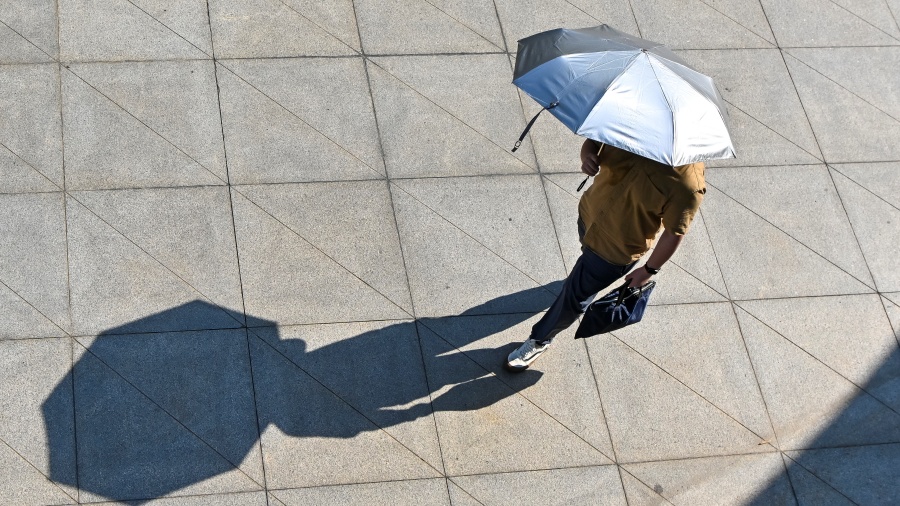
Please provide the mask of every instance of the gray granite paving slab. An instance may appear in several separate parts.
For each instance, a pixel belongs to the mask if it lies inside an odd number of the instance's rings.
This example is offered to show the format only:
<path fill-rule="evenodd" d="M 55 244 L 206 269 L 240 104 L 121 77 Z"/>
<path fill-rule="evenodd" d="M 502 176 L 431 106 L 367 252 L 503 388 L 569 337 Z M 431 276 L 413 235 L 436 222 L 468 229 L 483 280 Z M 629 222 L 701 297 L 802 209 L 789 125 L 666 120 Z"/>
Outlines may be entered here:
<path fill-rule="evenodd" d="M 456 53 L 503 52 L 504 48 L 501 32 L 493 3 L 484 1 L 473 2 L 406 0 L 359 0 L 355 2 L 364 49 L 369 54 Z"/>
<path fill-rule="evenodd" d="M 900 208 L 900 162 L 880 163 L 838 164 L 829 165 L 833 172 L 837 172 L 860 185 L 878 197 L 896 208 Z"/>
<path fill-rule="evenodd" d="M 252 333 L 263 339 L 285 357 L 435 469 L 441 469 L 441 455 L 435 426 L 429 405 L 429 392 L 414 322 L 404 321 L 294 326 L 283 326 L 278 329 L 271 328 L 251 329 Z M 302 398 L 284 400 L 303 404 Z"/>
<path fill-rule="evenodd" d="M 582 0 L 552 0 L 548 1 L 530 0 L 521 1 L 507 0 L 499 0 L 495 2 L 509 51 L 513 52 L 517 51 L 517 41 L 532 34 L 561 27 L 570 28 L 580 28 L 608 24 L 619 30 L 638 35 L 639 31 L 627 0 L 604 0 L 593 2 Z"/>
<path fill-rule="evenodd" d="M 895 118 L 900 117 L 900 85 L 890 68 L 900 65 L 900 47 L 856 47 L 852 48 L 796 48 L 787 50 L 788 54 L 795 57 L 829 78 Z"/>
<path fill-rule="evenodd" d="M 707 182 L 759 215 L 863 283 L 872 288 L 874 283 L 837 191 L 827 168 L 823 165 L 805 166 L 736 168 L 733 169 L 715 168 L 707 171 L 706 178 Z"/>
<path fill-rule="evenodd" d="M 801 0 L 793 2 L 780 2 L 773 0 L 762 0 L 762 4 L 780 47 L 834 46 L 855 46 L 898 45 L 900 33 L 895 26 L 891 27 L 888 21 L 890 13 L 886 4 L 882 2 L 855 2 L 851 1 L 833 2 L 822 2 L 814 0 Z"/>
<path fill-rule="evenodd" d="M 373 179 L 384 177 L 383 163 L 376 149 L 377 133 L 363 69 L 359 59 L 316 60 L 228 61 L 218 66 L 223 125 L 231 178 L 233 183 L 260 183 Z M 345 82 L 338 100 L 334 100 L 334 90 L 329 83 L 335 78 Z M 303 84 L 304 94 L 291 89 L 293 80 Z M 253 82 L 261 83 L 261 89 Z"/>
<path fill-rule="evenodd" d="M 132 3 L 170 30 L 208 56 L 213 54 L 207 2 L 203 0 L 186 0 L 178 2 L 172 2 L 165 0 L 131 0 Z"/>
<path fill-rule="evenodd" d="M 239 311 L 242 307 L 241 289 L 227 189 L 220 187 L 100 191 L 70 192 L 70 196 L 118 231 L 159 262 L 168 267 L 179 277 L 211 301 L 224 307 Z"/>
<path fill-rule="evenodd" d="M 206 58 L 211 57 L 187 38 L 176 31 L 174 27 L 153 16 L 159 9 L 155 2 L 131 2 L 124 0 L 109 1 L 89 0 L 60 0 L 58 7 L 59 23 L 60 57 L 63 61 L 105 61 Z M 204 22 L 205 11 L 196 8 L 184 10 L 184 14 L 194 17 L 191 24 L 195 25 Z"/>
<path fill-rule="evenodd" d="M 4 387 L 0 392 L 0 470 L 0 501 L 6 504 L 61 504 L 74 502 L 77 495 L 75 488 L 75 435 L 71 377 L 69 371 L 71 364 L 71 341 L 67 339 L 39 339 L 41 340 L 0 341 L 0 378 Z M 50 408 L 44 403 L 58 382 L 64 390 Z M 45 433 L 46 426 L 54 426 L 59 430 L 54 433 Z"/>
<path fill-rule="evenodd" d="M 452 480 L 448 480 L 447 486 L 451 501 L 452 506 L 482 506 L 481 503 L 457 485 Z"/>
<path fill-rule="evenodd" d="M 226 179 L 225 156 L 216 94 L 216 78 L 213 65 L 210 61 L 171 62 L 146 62 L 83 64 L 71 64 L 67 68 L 100 94 L 129 113 L 151 130 L 174 145 L 182 153 L 223 181 Z M 87 168 L 79 166 L 67 166 L 68 187 L 86 188 L 78 183 L 78 174 L 70 174 Z M 127 174 L 119 181 L 103 181 L 109 184 L 128 185 L 129 180 L 136 179 Z M 104 149 L 112 159 L 121 155 L 113 145 Z M 102 140 L 92 147 L 102 147 Z M 96 173 L 99 169 L 86 167 Z M 151 165 L 143 170 L 154 170 Z"/>
<path fill-rule="evenodd" d="M 224 183 L 224 167 L 207 167 L 194 157 L 199 155 L 187 151 L 183 140 L 175 137 L 180 130 L 157 132 L 148 121 L 153 122 L 155 116 L 161 120 L 166 116 L 178 118 L 182 132 L 198 128 L 188 115 L 192 110 L 212 114 L 216 113 L 210 94 L 214 90 L 204 85 L 215 85 L 210 74 L 205 81 L 194 81 L 190 74 L 179 81 L 193 83 L 184 93 L 173 94 L 174 103 L 166 103 L 166 76 L 161 76 L 156 83 L 159 102 L 136 100 L 129 110 L 97 90 L 71 70 L 64 70 L 62 75 L 66 174 L 67 186 L 73 189 L 89 189 L 158 186 L 214 185 Z M 205 65 L 209 74 L 209 63 L 150 63 L 145 71 L 158 67 L 162 73 L 167 66 L 176 76 L 182 72 L 187 73 L 190 66 Z M 214 116 L 208 116 L 197 123 L 206 126 L 200 139 L 208 140 L 205 145 L 211 144 L 217 127 L 213 127 Z M 166 110 L 163 116 L 145 113 L 143 108 Z M 127 63 L 118 68 L 125 71 L 136 70 L 137 63 Z M 171 79 L 171 84 L 179 83 L 178 79 Z"/>
<path fill-rule="evenodd" d="M 570 504 L 619 505 L 623 506 L 627 504 L 616 467 L 612 465 L 604 466 L 509 473 L 453 477 L 452 481 L 483 505 L 525 504 L 546 506 Z"/>
<path fill-rule="evenodd" d="M 708 184 L 703 206 L 703 213 L 729 293 L 734 299 L 742 299 L 861 293 L 869 293 L 873 290 L 812 250 L 712 186 Z"/>
<path fill-rule="evenodd" d="M 227 252 L 233 237 L 222 190 L 185 189 L 181 190 L 134 190 L 93 196 L 99 211 L 86 207 L 74 197 L 68 199 L 69 268 L 72 294 L 72 311 L 76 332 L 83 336 L 130 323 L 133 332 L 234 328 L 243 325 L 243 318 L 219 306 L 199 304 L 195 312 L 182 314 L 179 318 L 144 319 L 149 316 L 189 302 L 221 298 L 239 303 L 238 286 L 218 278 L 217 267 L 234 280 L 234 256 Z M 170 208 L 161 211 L 152 204 L 168 191 L 174 199 Z M 190 240 L 183 239 L 176 250 L 168 251 L 166 243 L 190 231 L 194 232 Z M 151 228 L 140 222 L 142 217 L 161 219 Z M 103 212 L 111 213 L 120 223 L 103 220 Z M 110 209 L 121 209 L 121 219 Z"/>
<path fill-rule="evenodd" d="M 420 332 L 427 373 L 432 392 L 432 403 L 439 434 L 446 472 L 451 475 L 506 472 L 606 464 L 610 462 L 600 451 L 534 404 L 516 393 L 539 381 L 543 373 L 535 370 L 519 373 L 521 377 L 513 388 L 429 331 L 420 327 Z M 504 360 L 501 352 L 498 359 Z"/>
<path fill-rule="evenodd" d="M 494 374 L 502 381 L 611 459 L 614 455 L 605 421 L 602 414 L 602 407 L 584 344 L 573 339 L 575 327 L 565 331 L 554 340 L 552 352 L 545 353 L 532 369 L 545 373 L 539 382 L 534 383 L 531 377 L 508 373 L 504 368 L 505 358 L 529 336 L 531 328 L 544 314 L 521 314 L 428 318 L 419 319 L 422 335 L 436 335 Z"/>
<path fill-rule="evenodd" d="M 774 426 L 780 449 L 839 446 L 900 441 L 900 415 L 835 372 L 800 348 L 790 342 L 743 309 L 737 308 L 738 318 L 766 405 Z"/>
<path fill-rule="evenodd" d="M 7 30 L 18 33 L 20 38 L 28 40 L 30 45 L 39 51 L 43 55 L 41 62 L 45 58 L 56 58 L 59 54 L 59 43 L 58 39 L 56 2 L 52 0 L 10 0 L 0 5 L 0 26 L 0 31 L 8 34 Z M 6 63 L 7 61 L 0 57 L 0 61 Z M 10 46 L 3 46 L 5 51 Z M 18 44 L 18 40 L 13 43 Z"/>
<path fill-rule="evenodd" d="M 167 496 L 221 493 L 260 490 L 262 486 L 232 464 L 221 454 L 93 354 L 79 345 L 76 349 L 74 372 L 79 498 L 86 503 L 106 500 L 142 500 Z M 53 433 L 58 429 L 50 424 L 48 432 Z"/>
<path fill-rule="evenodd" d="M 60 335 L 58 331 L 70 329 L 68 276 L 66 270 L 66 229 L 63 196 L 60 192 L 46 194 L 0 195 L 0 237 L 5 238 L 0 243 L 0 284 L 4 289 L 4 298 L 12 298 L 18 302 L 0 309 L 0 321 L 9 321 L 16 314 L 23 312 L 30 314 L 32 319 L 44 322 L 41 327 L 30 329 L 21 327 L 26 321 L 11 321 L 0 333 L 4 337 L 38 337 L 44 335 Z"/>
<path fill-rule="evenodd" d="M 225 92 L 223 96 L 223 111 L 232 180 L 239 183 L 378 178 L 384 175 L 384 163 L 381 156 L 372 103 L 362 58 L 228 60 L 220 63 L 219 72 Z M 332 86 L 333 82 L 342 82 L 341 87 Z"/>
<path fill-rule="evenodd" d="M 771 47 L 775 44 L 764 13 L 759 3 L 730 0 L 720 0 L 712 2 L 698 1 L 651 0 L 639 2 L 630 2 L 641 29 L 641 36 L 676 48 L 706 49 Z"/>
<path fill-rule="evenodd" d="M 4 146 L 0 146 L 0 193 L 23 193 L 60 191 L 61 187 L 57 185 L 41 172 Z"/>
<path fill-rule="evenodd" d="M 769 439 L 772 431 L 750 362 L 731 305 L 727 303 L 712 304 L 695 304 L 655 307 L 648 311 L 640 324 L 615 331 L 615 336 L 719 408 L 733 417 L 762 438 Z"/>
<path fill-rule="evenodd" d="M 344 506 L 375 506 L 380 505 L 389 506 L 418 505 L 425 506 L 441 506 L 450 504 L 446 483 L 443 478 L 406 481 L 396 481 L 380 483 L 357 484 L 299 489 L 275 490 L 270 494 L 286 506 L 301 506 L 310 504 Z"/>
<path fill-rule="evenodd" d="M 236 191 L 339 263 L 404 310 L 411 313 L 412 306 L 387 184 L 383 181 L 361 181 L 353 182 L 265 185 L 235 187 Z"/>
<path fill-rule="evenodd" d="M 711 404 L 653 363 L 613 336 L 604 334 L 590 339 L 588 345 L 607 421 L 619 462 L 631 462 L 765 451 L 771 447 L 720 409 Z"/>
<path fill-rule="evenodd" d="M 832 170 L 833 177 L 863 253 L 874 278 L 876 287 L 881 291 L 893 291 L 900 290 L 900 274 L 893 266 L 895 257 L 893 245 L 900 244 L 900 208 L 886 202 L 837 172 Z"/>
<path fill-rule="evenodd" d="M 523 291 L 540 286 L 541 282 L 477 240 L 474 236 L 431 209 L 395 183 L 391 186 L 411 289 L 417 316 L 454 315 L 471 308 L 471 314 L 487 314 L 501 312 L 537 311 L 549 307 L 556 293 L 550 290 Z M 548 263 L 561 264 L 558 246 L 529 251 Z M 503 216 L 486 217 L 495 223 L 509 220 L 516 215 L 515 210 L 509 207 Z M 529 224 L 522 220 L 512 222 L 514 232 L 534 230 Z M 481 180 L 497 187 L 508 185 L 507 178 Z M 483 195 L 490 197 L 490 193 L 484 191 Z M 519 294 L 509 297 L 501 297 L 510 294 Z"/>
<path fill-rule="evenodd" d="M 283 355 L 257 337 L 251 336 L 251 348 L 263 453 L 268 487 L 272 489 L 440 477 L 440 473 L 404 445 L 303 371 Z"/>
<path fill-rule="evenodd" d="M 730 116 L 729 121 L 737 158 L 710 162 L 714 166 L 729 165 L 751 166 L 758 165 L 816 163 L 821 155 L 803 108 L 779 49 L 736 49 L 693 51 L 678 51 L 680 55 L 700 71 L 712 77 L 727 104 Z"/>
<path fill-rule="evenodd" d="M 900 492 L 896 478 L 896 470 L 900 462 L 900 445 L 896 444 L 803 451 L 799 452 L 787 452 L 787 455 L 856 503 L 865 505 L 888 504 L 894 501 Z"/>
<path fill-rule="evenodd" d="M 893 161 L 900 159 L 900 149 L 894 141 L 900 133 L 900 120 L 877 108 L 857 94 L 787 52 L 785 59 L 814 132 L 827 162 Z"/>
<path fill-rule="evenodd" d="M 0 314 L 0 339 L 8 339 L 46 337 L 62 337 L 67 334 L 62 328 L 42 314 L 35 306 L 12 290 L 4 284 L 0 284 L 0 307 L 4 308 Z"/>
<path fill-rule="evenodd" d="M 243 290 L 246 308 L 249 313 L 276 321 L 281 324 L 338 322 L 403 318 L 411 315 L 401 305 L 406 301 L 394 302 L 363 278 L 369 271 L 355 272 L 353 266 L 364 267 L 365 263 L 355 259 L 351 265 L 347 265 L 314 242 L 315 236 L 308 238 L 289 221 L 285 222 L 235 189 L 232 194 Z M 379 233 L 392 235 L 396 233 L 385 216 L 376 226 Z M 357 258 L 361 250 L 355 248 L 350 252 L 341 252 L 341 247 L 332 242 L 328 248 L 350 258 Z M 353 229 L 360 226 L 352 223 L 338 223 L 334 225 Z M 369 247 L 366 242 L 358 248 Z"/>
<path fill-rule="evenodd" d="M 393 177 L 410 177 L 521 173 L 535 172 L 533 153 L 526 147 L 514 153 L 510 151 L 526 122 L 514 87 L 510 83 L 512 71 L 506 55 L 479 55 L 379 57 L 367 61 L 373 96 L 388 172 Z"/>
<path fill-rule="evenodd" d="M 2 24 L 2 17 L 0 17 L 0 63 L 4 64 L 17 63 L 52 63 L 54 60 L 39 47 L 12 28 L 5 24 Z"/>
<path fill-rule="evenodd" d="M 79 342 L 88 348 L 93 355 L 140 392 L 252 481 L 261 485 L 264 480 L 257 428 L 246 331 L 242 329 L 192 332 L 116 335 L 116 332 L 130 330 L 128 325 L 104 332 L 98 338 L 79 338 Z M 184 485 L 191 485 L 220 474 L 219 465 L 200 460 L 184 478 Z M 126 466 L 150 466 L 163 476 L 171 469 L 179 469 L 180 464 L 172 462 L 173 455 L 163 459 L 157 455 Z M 101 440 L 93 450 L 99 458 L 116 459 L 121 441 Z M 153 454 L 153 441 L 143 441 L 128 449 L 137 455 Z M 194 304 L 170 310 L 156 317 L 176 318 L 181 313 L 193 310 Z M 134 428 L 115 426 L 97 429 L 101 431 L 121 431 L 127 436 Z M 95 382 L 78 386 L 85 392 L 103 388 Z M 84 421 L 93 426 L 91 415 L 86 415 Z M 115 420 L 105 420 L 109 424 L 115 424 Z"/>
<path fill-rule="evenodd" d="M 54 64 L 35 64 L 31 65 L 0 65 L 0 107 L 4 112 L 4 120 L 0 125 L 0 153 L 3 157 L 0 161 L 0 191 L 6 192 L 30 189 L 50 189 L 42 179 L 58 187 L 62 187 L 62 144 L 59 109 L 59 67 Z M 40 187 L 22 188 L 22 183 L 8 178 L 22 172 L 32 172 L 31 178 L 40 181 Z"/>
<path fill-rule="evenodd" d="M 853 296 L 787 299 L 776 301 L 754 301 L 740 302 L 739 306 L 763 322 L 781 335 L 813 356 L 896 411 L 900 411 L 900 355 L 891 325 L 886 316 L 877 294 Z M 859 321 L 866 321 L 864 326 L 857 325 Z"/>
<path fill-rule="evenodd" d="M 395 187 L 433 211 L 539 283 L 545 284 L 558 280 L 566 275 L 559 253 L 559 245 L 555 235 L 539 176 L 511 176 L 502 177 L 433 178 L 429 179 L 399 180 L 394 182 Z M 512 206 L 509 200 L 513 195 L 517 203 Z"/>
<path fill-rule="evenodd" d="M 253 0 L 241 2 L 214 0 L 208 4 L 216 56 L 220 58 L 248 58 L 304 56 L 329 56 L 358 54 L 360 48 L 352 1 L 348 0 L 331 0 L 316 2 L 301 0 Z"/>
<path fill-rule="evenodd" d="M 779 453 L 764 453 L 766 454 L 711 457 L 685 460 L 675 460 L 624 465 L 624 469 L 655 490 L 673 505 L 765 504 L 774 506 L 795 504 L 791 486 L 784 474 L 784 467 Z"/>
<path fill-rule="evenodd" d="M 149 506 L 267 506 L 266 497 L 265 492 L 239 492 L 235 493 L 202 495 L 182 497 L 156 499 L 147 501 L 140 501 L 140 504 L 145 504 Z M 110 506 L 122 504 L 120 501 L 113 503 L 91 503 L 99 506 Z"/>
<path fill-rule="evenodd" d="M 787 466 L 787 471 L 799 506 L 811 506 L 815 505 L 830 506 L 846 506 L 855 505 L 852 501 L 830 485 L 819 478 L 783 454 L 781 455 Z"/>

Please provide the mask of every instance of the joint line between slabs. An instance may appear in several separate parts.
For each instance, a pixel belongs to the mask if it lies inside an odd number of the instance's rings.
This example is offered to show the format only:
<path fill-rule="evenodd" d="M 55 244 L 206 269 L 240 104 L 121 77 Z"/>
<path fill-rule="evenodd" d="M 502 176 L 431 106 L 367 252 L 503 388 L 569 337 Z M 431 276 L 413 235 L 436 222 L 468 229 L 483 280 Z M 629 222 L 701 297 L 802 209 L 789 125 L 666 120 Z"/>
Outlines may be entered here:
<path fill-rule="evenodd" d="M 57 59 L 53 57 L 45 50 L 16 30 L 0 18 L 0 24 L 4 25 L 11 31 L 44 54 L 49 58 L 50 58 L 51 62 L 33 62 L 36 63 L 50 63 L 54 62 L 59 63 Z M 59 42 L 58 15 L 57 16 L 57 41 L 59 45 Z M 27 62 L 23 64 L 34 64 L 31 62 Z M 57 6 L 57 12 L 58 10 L 58 4 Z M 15 64 L 20 64 L 18 63 L 12 63 Z"/>
<path fill-rule="evenodd" d="M 478 500 L 475 496 L 460 485 L 451 477 L 447 477 L 446 479 L 448 483 L 447 485 L 448 489 L 448 495 L 450 494 L 449 490 L 449 484 L 452 483 L 470 498 L 478 504 L 482 506 L 486 506 L 482 502 Z M 451 502 L 452 505 L 452 499 Z"/>
<path fill-rule="evenodd" d="M 269 100 L 277 106 L 298 120 L 303 124 L 315 132 L 341 150 L 357 160 L 363 165 L 378 175 L 378 179 L 382 179 L 386 176 L 371 166 L 345 147 L 318 129 L 288 108 L 279 102 L 233 70 L 224 64 L 221 60 L 217 60 L 218 65 L 226 70 Z"/>
<path fill-rule="evenodd" d="M 1 141 L 0 142 L 0 147 L 4 148 L 16 158 L 20 160 L 24 163 L 35 172 L 46 180 L 55 188 L 60 191 L 66 191 L 54 182 L 46 175 L 41 171 Z M 16 193 L 28 193 L 26 192 L 13 192 Z M 63 157 L 64 159 L 64 152 Z"/>
<path fill-rule="evenodd" d="M 342 395 L 328 386 L 321 380 L 305 369 L 267 340 L 254 333 L 252 334 L 255 339 L 271 349 L 287 361 L 310 379 L 319 385 L 338 399 L 345 405 L 358 414 L 389 438 L 405 449 L 417 458 L 429 468 L 433 470 L 438 474 L 437 478 L 447 476 L 442 471 L 436 468 L 409 447 L 394 436 L 390 432 L 351 403 Z"/>
<path fill-rule="evenodd" d="M 71 498 L 77 502 L 77 498 L 73 497 L 69 493 L 42 471 L 34 464 L 11 445 L 1 437 L 0 442 L 7 447 L 25 463 L 30 466 L 50 483 L 59 490 L 67 497 Z M 76 494 L 78 489 L 76 484 Z"/>
<path fill-rule="evenodd" d="M 900 412 L 893 408 L 871 393 L 864 387 L 859 385 L 854 381 L 850 379 L 814 355 L 798 344 L 793 341 L 764 321 L 739 304 L 737 304 L 744 312 L 786 341 L 805 354 L 831 371 L 835 374 L 855 387 L 860 392 L 864 393 L 890 411 L 900 416 Z"/>
<path fill-rule="evenodd" d="M 69 197 L 123 238 L 168 272 L 173 275 L 185 285 L 201 296 L 205 300 L 213 304 L 223 313 L 227 315 L 233 320 L 243 326 L 245 324 L 238 320 L 228 312 L 221 308 L 209 297 L 190 283 L 180 275 L 142 247 L 86 205 L 70 194 Z"/>
<path fill-rule="evenodd" d="M 234 463 L 203 438 L 146 393 L 111 365 L 93 351 L 76 340 L 75 340 L 84 352 L 91 355 L 109 370 L 130 386 L 144 398 L 158 408 L 185 430 L 195 437 L 197 441 L 201 442 L 208 448 L 243 475 L 251 482 L 259 486 L 264 489 L 264 485 L 259 483 L 242 470 L 239 463 Z"/>
<path fill-rule="evenodd" d="M 649 484 L 637 477 L 637 476 L 626 469 L 620 464 L 620 473 L 624 472 L 652 491 L 655 495 L 670 505 L 675 506 L 672 502 L 658 492 Z M 624 486 L 624 479 L 623 484 Z M 627 499 L 627 492 L 626 497 Z"/>
<path fill-rule="evenodd" d="M 371 79 L 369 71 L 369 60 L 365 52 L 363 45 L 358 13 L 355 0 L 351 0 L 357 32 L 360 42 L 361 53 L 363 57 L 363 68 L 365 73 L 368 93 L 373 115 L 378 143 L 379 154 L 384 165 L 388 197 L 394 224 L 394 228 L 403 265 L 410 305 L 413 327 L 415 333 L 421 361 L 423 374 L 425 378 L 431 412 L 432 423 L 438 448 L 441 465 L 441 473 L 444 477 L 449 500 L 450 494 L 449 484 L 446 480 L 447 472 L 442 441 L 433 403 L 433 389 L 429 378 L 422 339 L 419 329 L 417 314 L 404 247 L 391 185 L 391 177 L 384 154 L 383 142 L 376 104 L 372 91 Z"/>
<path fill-rule="evenodd" d="M 485 36 L 480 33 L 473 28 L 439 7 L 432 2 L 432 0 L 422 0 L 429 5 L 454 21 L 467 29 L 499 50 L 503 50 L 498 45 L 491 41 Z M 505 46 L 505 40 L 504 43 Z"/>
<path fill-rule="evenodd" d="M 854 501 L 832 485 L 830 482 L 819 476 L 814 472 L 804 466 L 799 462 L 789 456 L 786 452 L 782 451 L 781 453 L 783 462 L 786 470 L 786 475 L 788 476 L 788 480 L 793 490 L 793 484 L 790 475 L 787 471 L 788 464 L 787 464 L 786 460 L 790 460 L 792 464 L 798 466 L 811 474 L 821 482 L 828 486 L 832 490 L 845 498 L 853 505 L 860 506 L 858 502 Z"/>
<path fill-rule="evenodd" d="M 345 46 L 358 55 L 362 54 L 361 53 L 342 39 L 300 12 L 295 9 L 283 0 L 278 0 L 282 5 L 303 19 L 304 19 L 325 33 Z M 357 22 L 357 32 L 359 36 L 358 24 Z M 360 36 L 360 48 L 362 44 Z"/>
<path fill-rule="evenodd" d="M 629 9 L 635 22 L 635 25 L 638 31 L 638 36 L 643 39 L 642 31 L 639 24 L 633 5 L 632 0 L 628 0 Z"/>
<path fill-rule="evenodd" d="M 746 30 L 759 38 L 768 44 L 773 47 L 777 47 L 777 44 L 775 44 L 756 32 L 720 10 L 711 5 L 704 0 L 698 0 L 702 3 L 708 7 Z M 773 37 L 774 39 L 774 32 Z"/>
<path fill-rule="evenodd" d="M 834 176 L 830 167 L 826 165 L 826 170 L 839 201 L 843 212 L 852 233 L 858 249 L 863 259 L 863 261 L 869 275 L 872 279 L 875 290 L 878 291 L 878 284 L 868 260 L 863 252 L 863 248 L 859 240 L 859 238 L 852 221 L 850 218 L 849 213 L 840 192 L 834 179 Z M 890 320 L 885 310 L 885 314 L 890 324 Z"/>
<path fill-rule="evenodd" d="M 761 125 L 775 134 L 814 158 L 820 162 L 825 164 L 824 155 L 818 156 L 810 152 L 806 149 L 787 137 L 766 124 L 725 98 L 721 99 L 754 121 Z M 810 128 L 810 132 L 815 136 L 815 134 L 807 114 L 807 124 Z M 798 93 L 797 97 L 802 107 L 802 102 Z M 803 165 L 814 165 L 810 163 L 800 164 Z M 763 166 L 771 166 L 771 164 L 760 165 Z M 819 148 L 820 154 L 821 152 L 821 148 Z M 786 63 L 784 68 L 787 68 Z"/>
<path fill-rule="evenodd" d="M 136 4 L 131 0 L 125 0 L 131 5 L 153 20 L 154 21 L 168 30 L 172 33 L 180 38 L 199 51 L 203 54 L 209 57 L 211 56 L 205 51 L 189 40 L 164 23 Z M 212 44 L 212 40 L 210 40 L 211 46 Z M 206 6 L 208 7 L 208 1 Z"/>
<path fill-rule="evenodd" d="M 54 326 L 66 335 L 59 337 L 71 337 L 71 334 L 56 322 L 31 303 L 15 290 L 7 284 L 0 278 L 0 285 L 6 288 L 44 318 Z"/>
<path fill-rule="evenodd" d="M 840 9 L 845 11 L 869 26 L 879 31 L 890 38 L 900 43 L 900 41 L 897 37 L 891 34 L 867 20 L 863 18 L 854 12 L 832 0 L 827 0 L 831 3 Z M 892 14 L 889 8 L 888 13 Z"/>
<path fill-rule="evenodd" d="M 733 201 L 772 227 L 784 234 L 796 243 L 799 244 L 814 254 L 860 283 L 864 286 L 877 292 L 876 287 L 871 286 L 832 261 L 823 255 L 778 226 L 756 212 L 744 204 L 711 183 L 707 182 L 708 186 L 713 188 L 729 199 Z"/>
<path fill-rule="evenodd" d="M 900 211 L 900 207 L 898 207 L 894 204 L 886 200 L 882 197 L 871 190 L 846 174 L 842 172 L 833 164 L 827 164 L 827 167 L 836 172 L 853 183 L 861 188 L 885 204 L 889 206 L 898 211 Z"/>

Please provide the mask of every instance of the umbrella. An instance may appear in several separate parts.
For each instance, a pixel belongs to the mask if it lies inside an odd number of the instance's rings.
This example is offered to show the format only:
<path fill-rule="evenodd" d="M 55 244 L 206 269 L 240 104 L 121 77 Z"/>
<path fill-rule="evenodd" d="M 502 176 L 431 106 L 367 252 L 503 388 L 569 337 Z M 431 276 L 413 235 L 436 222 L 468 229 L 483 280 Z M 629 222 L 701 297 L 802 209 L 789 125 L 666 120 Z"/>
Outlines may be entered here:
<path fill-rule="evenodd" d="M 726 122 L 727 112 L 711 78 L 700 73 L 662 45 L 621 32 L 606 25 L 581 29 L 554 29 L 519 40 L 513 83 L 541 105 L 552 114 L 576 134 L 673 166 L 678 166 L 701 161 L 735 157 L 734 150 Z M 517 148 L 536 119 L 537 114 L 528 125 L 513 150 Z"/>

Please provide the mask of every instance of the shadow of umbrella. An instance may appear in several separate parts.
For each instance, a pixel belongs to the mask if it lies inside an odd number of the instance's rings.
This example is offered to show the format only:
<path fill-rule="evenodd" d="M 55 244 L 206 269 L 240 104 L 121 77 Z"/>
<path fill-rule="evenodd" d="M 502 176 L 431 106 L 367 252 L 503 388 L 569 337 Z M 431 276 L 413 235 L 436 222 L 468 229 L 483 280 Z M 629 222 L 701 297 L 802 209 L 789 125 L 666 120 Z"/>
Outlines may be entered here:
<path fill-rule="evenodd" d="M 240 323 L 244 315 L 201 301 L 194 301 L 106 331 L 76 348 L 76 359 L 71 373 L 62 378 L 42 405 L 50 456 L 50 478 L 102 499 L 147 501 L 236 469 L 256 449 L 260 434 L 272 424 L 290 437 L 349 438 L 366 431 L 384 429 L 442 411 L 476 410 L 490 405 L 536 383 L 542 373 L 530 370 L 504 382 L 495 381 L 485 368 L 459 367 L 458 361 L 501 364 L 502 357 L 515 343 L 496 349 L 448 353 L 454 346 L 417 338 L 417 326 L 438 327 L 456 317 L 420 319 L 380 327 L 310 350 L 303 339 L 283 339 L 277 323 L 247 315 L 246 327 L 232 329 L 147 333 L 152 328 L 198 327 L 197 316 L 223 310 Z M 455 336 L 454 345 L 459 348 L 519 324 L 549 306 L 560 282 L 499 297 L 457 315 L 488 315 L 499 307 L 540 307 L 528 312 L 472 320 L 465 327 L 465 335 Z M 321 404 L 341 400 L 361 415 L 335 419 Z M 422 358 L 430 369 L 439 369 L 441 374 L 424 376 Z M 334 396 L 313 394 L 310 385 L 329 390 Z M 448 389 L 429 402 L 429 396 L 450 385 Z M 297 382 L 297 366 L 306 379 Z"/>

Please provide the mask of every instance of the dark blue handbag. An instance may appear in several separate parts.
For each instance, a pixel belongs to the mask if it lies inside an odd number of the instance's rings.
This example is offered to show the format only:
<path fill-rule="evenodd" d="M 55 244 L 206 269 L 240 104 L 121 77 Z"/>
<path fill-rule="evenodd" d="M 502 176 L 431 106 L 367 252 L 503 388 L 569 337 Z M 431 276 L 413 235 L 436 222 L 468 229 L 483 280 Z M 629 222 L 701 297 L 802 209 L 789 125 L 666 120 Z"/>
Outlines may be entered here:
<path fill-rule="evenodd" d="M 640 321 L 643 315 L 656 282 L 651 281 L 641 287 L 629 287 L 627 281 L 623 285 L 591 303 L 584 315 L 580 324 L 576 331 L 575 338 L 584 338 L 617 330 Z"/>

